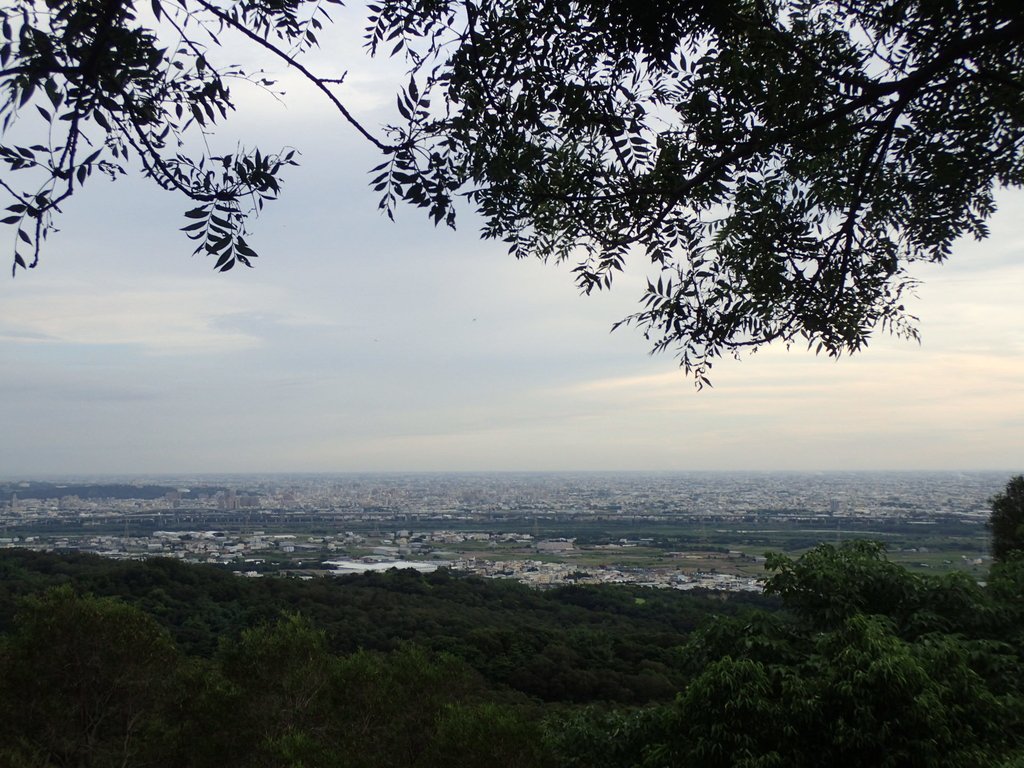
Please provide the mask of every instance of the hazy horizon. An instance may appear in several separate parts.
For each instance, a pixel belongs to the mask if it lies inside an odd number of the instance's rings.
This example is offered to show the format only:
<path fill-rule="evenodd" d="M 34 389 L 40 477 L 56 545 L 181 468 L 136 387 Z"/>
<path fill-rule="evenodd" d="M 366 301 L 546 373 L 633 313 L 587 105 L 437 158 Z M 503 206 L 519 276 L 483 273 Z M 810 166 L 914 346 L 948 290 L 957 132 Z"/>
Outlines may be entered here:
<path fill-rule="evenodd" d="M 132 473 L 40 473 L 28 475 L 0 475 L 0 483 L 76 481 L 80 482 L 103 481 L 174 480 L 187 479 L 214 480 L 238 478 L 304 478 L 366 476 L 394 477 L 409 476 L 511 476 L 625 475 L 631 476 L 780 475 L 787 476 L 898 475 L 1003 475 L 1020 474 L 1017 470 L 1000 468 L 956 469 L 816 469 L 812 470 L 790 469 L 783 470 L 730 468 L 732 469 L 575 469 L 411 470 L 371 470 L 273 471 L 218 472 L 213 470 L 175 472 L 171 471 Z"/>

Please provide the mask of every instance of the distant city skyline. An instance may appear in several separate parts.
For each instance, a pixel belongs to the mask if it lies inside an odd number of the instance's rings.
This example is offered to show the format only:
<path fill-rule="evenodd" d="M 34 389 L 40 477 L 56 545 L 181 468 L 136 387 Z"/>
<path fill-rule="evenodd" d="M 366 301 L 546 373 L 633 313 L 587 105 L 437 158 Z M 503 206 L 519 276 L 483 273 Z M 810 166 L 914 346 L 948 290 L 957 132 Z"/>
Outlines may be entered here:
<path fill-rule="evenodd" d="M 266 147 L 297 146 L 302 166 L 287 173 L 282 197 L 252 224 L 252 242 L 262 255 L 254 269 L 215 275 L 208 259 L 189 258 L 190 244 L 180 231 L 184 201 L 130 178 L 111 184 L 98 177 L 68 205 L 37 269 L 0 282 L 0 476 L 209 472 L 439 470 L 676 470 L 989 469 L 1024 470 L 1024 234 L 1024 192 L 999 192 L 989 240 L 959 242 L 947 264 L 917 270 L 924 283 L 907 308 L 920 318 L 921 344 L 877 335 L 864 352 L 835 362 L 800 348 L 773 347 L 739 361 L 721 360 L 710 373 L 715 388 L 697 393 L 669 355 L 648 357 L 648 343 L 633 329 L 607 330 L 635 309 L 647 276 L 640 267 L 629 268 L 609 293 L 580 297 L 569 268 L 511 259 L 501 244 L 478 239 L 478 222 L 466 211 L 456 232 L 431 226 L 421 211 L 402 208 L 394 225 L 379 214 L 366 174 L 377 158 L 316 96 L 288 75 L 289 107 L 242 91 L 239 114 L 212 143 L 229 150 L 237 138 Z M 342 94 L 367 125 L 384 124 L 393 106 L 393 85 L 354 61 L 354 45 L 331 46 L 351 68 Z"/>
<path fill-rule="evenodd" d="M 916 563 L 916 567 L 973 571 L 984 567 L 988 554 L 989 499 L 1007 482 L 1001 473 L 873 472 L 808 473 L 694 472 L 552 472 L 543 473 L 348 473 L 147 478 L 145 482 L 0 482 L 0 547 L 89 552 L 115 558 L 158 556 L 217 564 L 249 577 L 285 569 L 343 574 L 411 567 L 425 572 L 445 567 L 490 578 L 512 578 L 540 588 L 584 577 L 588 583 L 636 583 L 686 589 L 758 590 L 765 548 L 787 552 L 817 540 L 841 541 L 850 537 L 884 541 L 892 557 Z M 945 543 L 929 555 L 937 540 Z"/>

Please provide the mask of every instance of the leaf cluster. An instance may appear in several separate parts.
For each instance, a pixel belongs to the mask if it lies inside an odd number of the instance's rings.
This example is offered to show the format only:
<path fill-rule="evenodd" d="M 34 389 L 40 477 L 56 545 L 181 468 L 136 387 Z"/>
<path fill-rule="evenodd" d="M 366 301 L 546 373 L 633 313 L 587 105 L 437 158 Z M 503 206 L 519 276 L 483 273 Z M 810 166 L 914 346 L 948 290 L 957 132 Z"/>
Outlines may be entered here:
<path fill-rule="evenodd" d="M 992 556 L 997 561 L 1002 562 L 1014 557 L 1024 557 L 1024 476 L 1018 475 L 1009 480 L 1004 490 L 994 496 L 989 502 L 993 511 L 988 524 L 992 532 Z"/>
<path fill-rule="evenodd" d="M 888 562 L 879 546 L 861 542 L 838 548 L 822 544 L 796 560 L 774 556 L 765 587 L 782 598 L 782 611 L 714 619 L 689 637 L 681 652 L 690 669 L 690 679 L 673 704 L 653 706 L 633 713 L 588 711 L 567 722 L 559 743 L 577 755 L 570 765 L 592 768 L 675 766 L 888 766 L 895 768 L 1016 764 L 1024 753 L 1020 727 L 1024 720 L 1024 658 L 1021 654 L 1021 569 L 995 570 L 987 589 L 958 577 L 925 579 Z"/>
<path fill-rule="evenodd" d="M 0 186 L 11 199 L 2 222 L 15 228 L 13 270 L 37 266 L 41 247 L 64 203 L 98 172 L 112 179 L 126 174 L 136 162 L 145 176 L 162 188 L 184 196 L 193 204 L 185 230 L 198 244 L 196 252 L 214 256 L 216 269 L 224 271 L 239 263 L 249 266 L 256 253 L 245 240 L 245 219 L 278 195 L 282 168 L 295 164 L 293 149 L 276 154 L 240 149 L 233 155 L 213 156 L 207 148 L 208 132 L 234 109 L 230 80 L 246 80 L 266 89 L 274 85 L 264 75 L 235 66 L 216 66 L 210 54 L 218 48 L 224 29 L 245 29 L 286 59 L 315 44 L 333 0 L 235 3 L 227 11 L 202 0 L 157 0 L 141 5 L 127 0 L 17 1 L 0 10 L 0 162 L 5 170 Z M 37 137 L 37 144 L 8 143 L 10 137 L 29 133 Z"/>
<path fill-rule="evenodd" d="M 862 348 L 876 328 L 917 336 L 902 299 L 914 284 L 906 269 L 914 261 L 944 261 L 957 237 L 984 237 L 996 186 L 1019 186 L 1024 180 L 1024 19 L 1017 4 L 1003 0 L 938 4 L 920 0 L 882 0 L 853 4 L 817 0 L 636 3 L 394 0 L 371 6 L 370 47 L 404 55 L 421 84 L 414 103 L 437 105 L 428 112 L 402 110 L 405 123 L 393 128 L 395 142 L 407 147 L 403 163 L 375 180 L 389 212 L 398 198 L 429 209 L 435 221 L 454 217 L 454 199 L 463 195 L 484 218 L 484 236 L 504 240 L 515 255 L 575 261 L 577 282 L 584 292 L 608 287 L 627 262 L 643 253 L 655 269 L 639 311 L 622 322 L 640 327 L 658 350 L 673 350 L 701 384 L 716 357 L 772 342 L 801 340 L 817 351 L 835 356 Z"/>

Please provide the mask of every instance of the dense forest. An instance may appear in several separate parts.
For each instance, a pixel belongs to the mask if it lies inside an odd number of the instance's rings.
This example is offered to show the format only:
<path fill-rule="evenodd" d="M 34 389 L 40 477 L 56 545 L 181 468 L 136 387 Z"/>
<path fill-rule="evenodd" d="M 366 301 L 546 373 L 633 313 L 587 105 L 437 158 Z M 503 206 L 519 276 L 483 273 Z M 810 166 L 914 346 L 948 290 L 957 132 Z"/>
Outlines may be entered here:
<path fill-rule="evenodd" d="M 820 545 L 797 559 L 769 557 L 765 595 L 694 594 L 634 587 L 570 587 L 540 592 L 510 582 L 402 571 L 344 577 L 244 579 L 216 568 L 160 559 L 139 562 L 9 549 L 0 554 L 0 766 L 33 766 L 262 766 L 277 768 L 440 766 L 626 768 L 746 766 L 1024 766 L 1024 559 L 1013 553 L 996 561 L 984 586 L 959 573 L 940 577 L 915 575 L 888 561 L 880 545 L 857 541 L 841 547 Z"/>

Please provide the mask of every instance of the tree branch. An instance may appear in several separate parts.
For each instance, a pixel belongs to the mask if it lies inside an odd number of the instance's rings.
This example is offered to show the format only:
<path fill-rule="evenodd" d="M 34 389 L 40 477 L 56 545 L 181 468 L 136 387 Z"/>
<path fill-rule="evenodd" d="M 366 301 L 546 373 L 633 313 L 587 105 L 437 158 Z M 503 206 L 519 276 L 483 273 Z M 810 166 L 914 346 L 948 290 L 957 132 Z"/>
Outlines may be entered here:
<path fill-rule="evenodd" d="M 197 3 L 211 13 L 229 27 L 239 32 L 260 46 L 266 49 L 298 71 L 309 81 L 322 92 L 351 125 L 377 148 L 386 153 L 391 153 L 401 147 L 395 145 L 385 144 L 374 136 L 358 122 L 330 89 L 325 81 L 317 76 L 293 57 L 267 40 L 240 24 L 229 15 L 204 0 L 196 0 Z"/>

